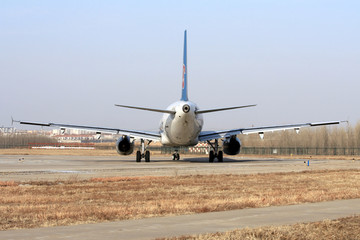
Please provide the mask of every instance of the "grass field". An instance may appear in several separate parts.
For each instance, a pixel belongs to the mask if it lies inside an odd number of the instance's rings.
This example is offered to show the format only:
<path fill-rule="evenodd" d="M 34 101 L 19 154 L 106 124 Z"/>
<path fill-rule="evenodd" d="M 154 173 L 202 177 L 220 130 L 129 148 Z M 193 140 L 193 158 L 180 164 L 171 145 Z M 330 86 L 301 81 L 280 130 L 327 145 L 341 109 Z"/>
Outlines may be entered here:
<path fill-rule="evenodd" d="M 209 239 L 213 240 L 246 239 L 250 240 L 265 239 L 271 240 L 276 239 L 305 240 L 311 239 L 322 240 L 336 240 L 340 239 L 344 240 L 349 239 L 350 240 L 360 239 L 360 216 L 355 216 L 333 220 L 328 220 L 311 223 L 302 223 L 291 225 L 279 226 L 273 227 L 273 226 L 257 228 L 248 228 L 221 233 L 207 234 L 184 236 L 169 238 L 162 238 L 156 240 L 205 240 Z"/>
<path fill-rule="evenodd" d="M 326 201 L 338 199 L 345 199 L 360 198 L 360 170 L 325 170 L 323 171 L 311 171 L 295 173 L 276 173 L 241 175 L 203 175 L 164 177 L 127 177 L 97 178 L 86 180 L 79 180 L 75 177 L 62 181 L 0 182 L 0 230 L 46 226 L 65 225 L 88 223 L 169 215 L 174 215 L 209 212 L 248 208 Z"/>

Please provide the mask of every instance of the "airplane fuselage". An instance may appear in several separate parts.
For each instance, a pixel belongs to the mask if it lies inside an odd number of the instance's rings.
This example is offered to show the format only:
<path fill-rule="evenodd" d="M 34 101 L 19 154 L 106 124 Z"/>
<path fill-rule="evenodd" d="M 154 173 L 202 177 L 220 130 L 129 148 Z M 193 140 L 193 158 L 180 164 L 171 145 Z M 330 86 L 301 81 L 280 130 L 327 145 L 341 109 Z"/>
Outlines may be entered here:
<path fill-rule="evenodd" d="M 167 146 L 192 146 L 198 144 L 198 137 L 202 129 L 203 125 L 203 119 L 202 114 L 198 114 L 194 113 L 199 109 L 195 103 L 188 101 L 179 101 L 170 105 L 167 110 L 175 111 L 175 114 L 164 114 L 161 121 L 160 125 L 161 143 Z"/>

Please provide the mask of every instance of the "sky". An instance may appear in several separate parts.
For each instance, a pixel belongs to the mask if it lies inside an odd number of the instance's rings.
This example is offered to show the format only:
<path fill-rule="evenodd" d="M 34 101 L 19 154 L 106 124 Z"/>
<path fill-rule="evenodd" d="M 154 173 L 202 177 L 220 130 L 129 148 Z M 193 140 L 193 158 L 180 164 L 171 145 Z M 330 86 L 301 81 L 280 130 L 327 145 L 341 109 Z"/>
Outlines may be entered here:
<path fill-rule="evenodd" d="M 81 1 L 1 0 L 0 5 L 0 126 L 11 126 L 11 116 L 18 120 L 61 123 L 156 131 L 162 116 L 158 113 L 118 108 L 113 104 L 131 105 L 163 109 L 181 98 L 183 35 L 186 28 L 188 37 L 188 69 L 189 99 L 204 109 L 254 104 L 258 107 L 222 112 L 204 114 L 204 130 L 218 130 L 244 127 L 339 120 L 349 120 L 353 125 L 360 120 L 359 104 L 360 100 L 360 1 L 306 0 L 255 0 L 233 1 L 188 0 L 182 1 Z M 15 125 L 19 129 L 29 129 L 29 126 Z"/>

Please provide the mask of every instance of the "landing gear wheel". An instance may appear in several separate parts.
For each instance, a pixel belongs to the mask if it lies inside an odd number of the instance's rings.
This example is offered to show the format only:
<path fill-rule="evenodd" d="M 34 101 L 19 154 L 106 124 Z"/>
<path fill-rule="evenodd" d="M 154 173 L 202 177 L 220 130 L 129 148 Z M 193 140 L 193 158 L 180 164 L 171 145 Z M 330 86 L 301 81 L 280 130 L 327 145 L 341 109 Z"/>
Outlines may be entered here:
<path fill-rule="evenodd" d="M 148 139 L 147 144 L 144 139 L 139 139 L 141 140 L 140 151 L 139 149 L 136 153 L 136 162 L 141 162 L 141 159 L 144 158 L 145 160 L 145 162 L 150 162 L 150 152 L 147 150 L 146 150 L 152 141 L 153 140 L 149 140 Z"/>
<path fill-rule="evenodd" d="M 173 161 L 178 160 L 180 160 L 180 154 L 176 151 L 177 152 L 173 153 L 172 157 L 173 155 Z"/>
<path fill-rule="evenodd" d="M 223 162 L 223 151 L 219 151 L 219 148 L 218 139 L 214 139 L 216 140 L 213 142 L 209 141 L 209 140 L 207 141 L 210 146 L 209 158 L 209 162 L 214 162 L 214 159 L 217 158 L 218 160 L 218 162 Z"/>
<path fill-rule="evenodd" d="M 145 162 L 150 162 L 150 153 L 151 152 L 147 151 L 145 153 Z"/>
<path fill-rule="evenodd" d="M 212 162 L 210 163 L 214 162 L 215 156 L 214 151 L 210 151 L 209 156 L 209 162 Z"/>
<path fill-rule="evenodd" d="M 138 151 L 136 153 L 136 162 L 141 162 L 141 153 L 142 152 Z"/>
<path fill-rule="evenodd" d="M 218 162 L 223 162 L 223 151 L 219 151 L 218 154 L 217 159 L 218 157 Z"/>

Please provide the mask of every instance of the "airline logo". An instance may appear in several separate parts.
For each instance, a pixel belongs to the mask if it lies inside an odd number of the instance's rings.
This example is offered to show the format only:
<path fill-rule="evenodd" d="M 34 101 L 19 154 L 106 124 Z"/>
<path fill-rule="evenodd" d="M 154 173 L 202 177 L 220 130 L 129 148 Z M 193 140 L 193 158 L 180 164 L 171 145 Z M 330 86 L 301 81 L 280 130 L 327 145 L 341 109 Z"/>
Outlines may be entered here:
<path fill-rule="evenodd" d="M 185 79 L 186 69 L 185 65 L 183 63 L 183 69 L 182 82 L 182 89 L 184 89 L 184 86 L 185 82 L 184 84 Z"/>

